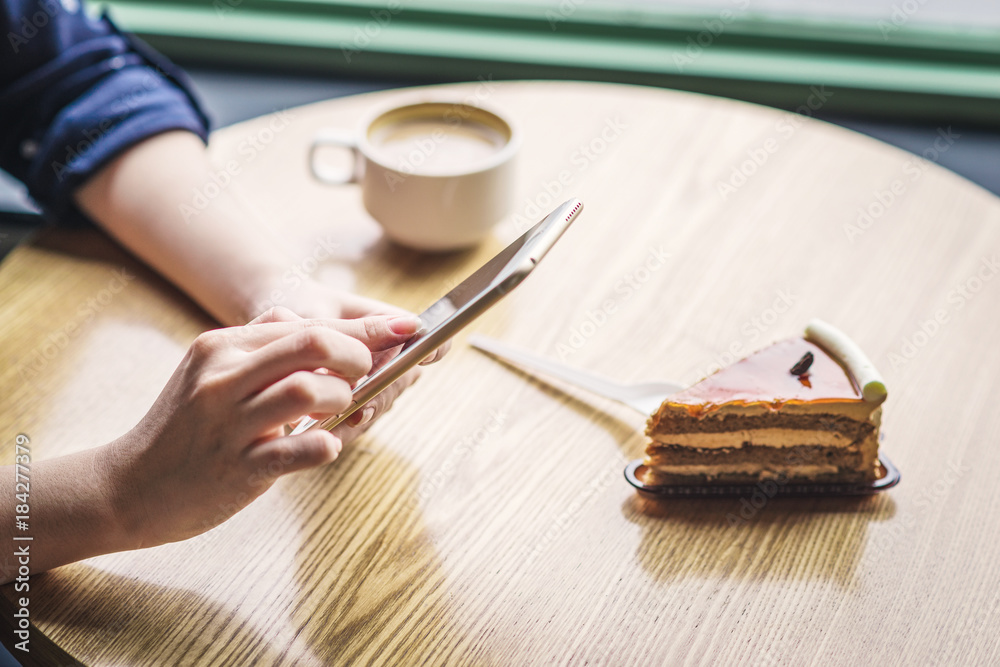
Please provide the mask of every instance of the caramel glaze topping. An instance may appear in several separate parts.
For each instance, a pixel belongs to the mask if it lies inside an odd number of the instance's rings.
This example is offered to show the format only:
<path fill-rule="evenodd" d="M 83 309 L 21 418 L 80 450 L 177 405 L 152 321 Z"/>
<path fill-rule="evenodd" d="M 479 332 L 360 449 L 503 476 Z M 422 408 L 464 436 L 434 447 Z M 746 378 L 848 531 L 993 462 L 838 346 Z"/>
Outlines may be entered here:
<path fill-rule="evenodd" d="M 862 397 L 848 374 L 838 363 L 819 347 L 800 337 L 779 342 L 761 350 L 738 362 L 719 371 L 687 389 L 670 396 L 669 403 L 684 407 L 692 417 L 699 418 L 726 404 L 762 404 L 777 412 L 787 403 L 842 402 L 861 401 Z M 804 380 L 788 371 L 810 351 L 814 359 Z"/>

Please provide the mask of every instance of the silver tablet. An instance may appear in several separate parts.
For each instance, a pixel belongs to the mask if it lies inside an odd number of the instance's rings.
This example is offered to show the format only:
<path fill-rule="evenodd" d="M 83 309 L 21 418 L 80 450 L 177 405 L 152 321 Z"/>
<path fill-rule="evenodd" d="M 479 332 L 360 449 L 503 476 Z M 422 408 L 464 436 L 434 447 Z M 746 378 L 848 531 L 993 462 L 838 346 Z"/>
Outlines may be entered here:
<path fill-rule="evenodd" d="M 400 353 L 359 384 L 354 390 L 352 405 L 341 414 L 321 421 L 306 417 L 293 431 L 293 435 L 315 427 L 331 430 L 363 406 L 460 330 L 492 306 L 524 280 L 578 215 L 583 206 L 579 200 L 571 199 L 557 208 L 420 315 L 422 327 L 403 347 Z"/>

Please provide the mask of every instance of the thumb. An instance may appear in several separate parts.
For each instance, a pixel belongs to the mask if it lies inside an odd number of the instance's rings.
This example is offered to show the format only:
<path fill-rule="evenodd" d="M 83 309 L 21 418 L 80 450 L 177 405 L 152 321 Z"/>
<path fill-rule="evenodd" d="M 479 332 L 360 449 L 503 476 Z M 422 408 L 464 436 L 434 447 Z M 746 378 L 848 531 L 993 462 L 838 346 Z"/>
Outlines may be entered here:
<path fill-rule="evenodd" d="M 357 339 L 363 343 L 372 351 L 386 350 L 401 345 L 411 338 L 420 328 L 422 324 L 418 317 L 411 315 L 403 316 L 381 316 L 341 320 L 328 320 L 329 326 L 340 332 Z"/>

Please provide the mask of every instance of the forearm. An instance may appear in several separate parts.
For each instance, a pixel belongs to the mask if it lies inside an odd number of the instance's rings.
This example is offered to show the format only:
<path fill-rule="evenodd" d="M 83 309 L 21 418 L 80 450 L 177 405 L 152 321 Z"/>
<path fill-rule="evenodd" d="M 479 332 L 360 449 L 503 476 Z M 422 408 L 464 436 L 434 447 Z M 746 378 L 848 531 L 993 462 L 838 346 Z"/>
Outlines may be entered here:
<path fill-rule="evenodd" d="M 108 491 L 116 487 L 109 481 L 114 474 L 108 463 L 107 453 L 109 445 L 50 460 L 34 462 L 30 465 L 26 486 L 24 476 L 16 480 L 14 466 L 5 466 L 0 474 L 0 529 L 0 538 L 13 549 L 16 556 L 13 568 L 5 568 L 2 574 L 2 583 L 7 583 L 20 576 L 19 567 L 26 566 L 32 574 L 97 555 L 135 548 L 119 520 L 114 497 Z M 18 516 L 27 517 L 22 524 L 17 524 Z M 15 540 L 14 537 L 30 537 L 30 540 Z M 16 481 L 22 482 L 22 486 L 16 488 Z"/>
<path fill-rule="evenodd" d="M 206 208 L 193 216 L 182 207 L 192 207 L 192 196 L 211 181 L 212 167 L 205 148 L 195 135 L 185 132 L 169 132 L 148 139 L 119 156 L 80 188 L 74 196 L 78 205 L 122 244 L 184 291 L 223 324 L 243 324 L 253 315 L 261 287 L 292 263 L 276 249 L 276 244 L 254 220 L 254 215 L 230 189 L 222 189 Z"/>

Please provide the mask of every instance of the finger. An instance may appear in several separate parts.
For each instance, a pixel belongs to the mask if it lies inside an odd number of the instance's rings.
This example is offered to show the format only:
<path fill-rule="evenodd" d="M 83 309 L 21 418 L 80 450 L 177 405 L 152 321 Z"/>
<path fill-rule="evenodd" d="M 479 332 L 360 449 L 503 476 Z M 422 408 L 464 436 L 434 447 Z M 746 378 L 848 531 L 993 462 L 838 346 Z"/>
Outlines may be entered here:
<path fill-rule="evenodd" d="M 297 371 L 312 371 L 321 368 L 352 383 L 372 371 L 372 354 L 364 344 L 351 336 L 322 327 L 306 327 L 267 344 L 251 352 L 241 360 L 241 367 L 237 372 L 241 395 L 245 397 L 255 393 Z"/>
<path fill-rule="evenodd" d="M 361 340 L 373 352 L 391 348 L 402 344 L 411 338 L 421 325 L 419 319 L 411 315 L 390 317 L 379 316 L 356 319 L 300 319 L 293 321 L 284 321 L 262 322 L 237 328 L 223 330 L 236 334 L 236 345 L 246 350 L 256 349 L 288 334 L 313 327 L 331 329 Z"/>
<path fill-rule="evenodd" d="M 346 294 L 341 299 L 341 317 L 347 319 L 362 318 L 377 315 L 400 316 L 412 316 L 410 312 L 396 306 L 372 299 L 353 294 Z"/>
<path fill-rule="evenodd" d="M 248 323 L 248 325 L 279 322 L 293 322 L 302 320 L 302 318 L 289 309 L 279 306 L 275 306 L 262 313 Z"/>
<path fill-rule="evenodd" d="M 388 411 L 401 393 L 419 379 L 422 371 L 418 366 L 407 372 L 341 424 L 334 429 L 335 433 L 345 441 L 349 441 L 367 430 L 375 420 Z"/>
<path fill-rule="evenodd" d="M 371 374 L 373 373 L 381 368 L 394 358 L 399 355 L 402 349 L 401 345 L 388 350 L 373 352 L 372 357 L 373 361 Z"/>
<path fill-rule="evenodd" d="M 343 413 L 353 402 L 351 387 L 347 381 L 338 377 L 305 371 L 298 371 L 275 383 L 243 402 L 241 427 L 253 436 L 281 426 L 307 414 L 329 415 Z"/>
<path fill-rule="evenodd" d="M 403 375 L 395 382 L 353 414 L 343 423 L 347 428 L 352 429 L 362 427 L 362 431 L 370 427 L 375 420 L 387 412 L 401 393 L 415 382 L 419 377 L 421 370 L 415 367 Z"/>
<path fill-rule="evenodd" d="M 411 338 L 419 329 L 422 324 L 416 316 L 407 315 L 392 317 L 379 316 L 354 319 L 327 320 L 328 325 L 340 332 L 356 338 L 366 345 L 373 352 L 388 350 L 401 345 Z"/>
<path fill-rule="evenodd" d="M 246 464 L 265 479 L 271 481 L 281 475 L 331 462 L 338 456 L 342 448 L 342 442 L 333 434 L 318 427 L 297 435 L 280 437 L 261 443 L 250 445 L 244 453 Z"/>
<path fill-rule="evenodd" d="M 451 341 L 447 340 L 440 346 L 433 351 L 430 355 L 420 362 L 421 366 L 429 365 L 438 361 L 451 349 Z"/>

